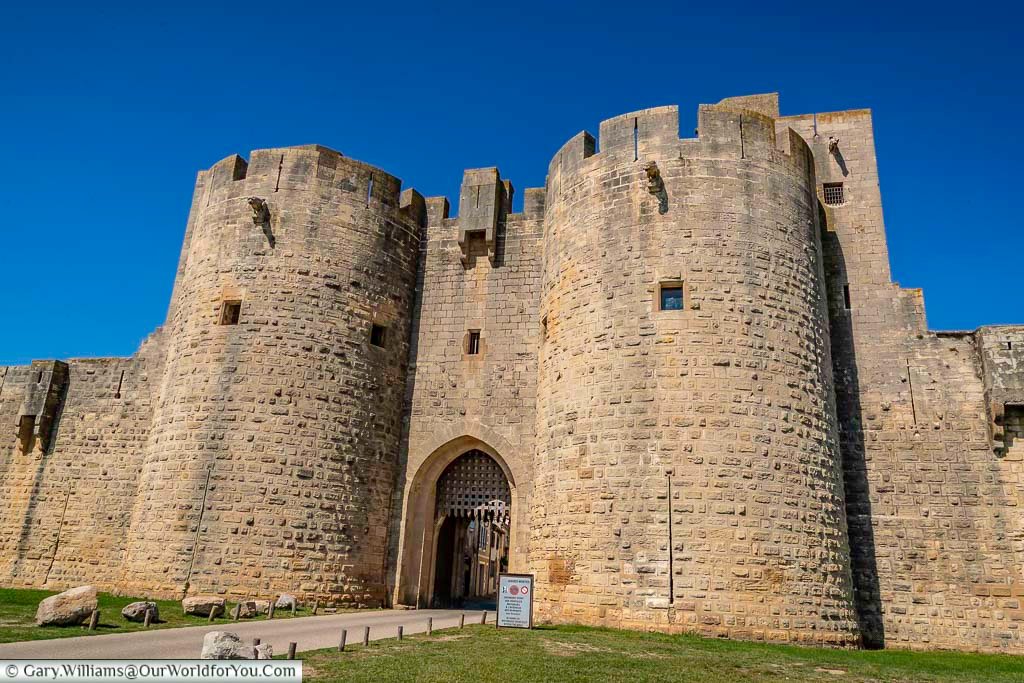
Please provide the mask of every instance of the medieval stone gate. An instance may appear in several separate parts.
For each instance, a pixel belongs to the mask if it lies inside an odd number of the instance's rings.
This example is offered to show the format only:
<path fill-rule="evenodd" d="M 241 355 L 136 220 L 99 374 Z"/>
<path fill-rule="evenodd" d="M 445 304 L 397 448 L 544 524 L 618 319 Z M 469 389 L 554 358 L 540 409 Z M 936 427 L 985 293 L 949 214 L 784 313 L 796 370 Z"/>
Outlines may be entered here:
<path fill-rule="evenodd" d="M 439 607 L 458 606 L 466 602 L 490 601 L 496 593 L 498 575 L 508 568 L 509 522 L 511 495 L 508 480 L 498 463 L 484 452 L 474 449 L 460 456 L 447 466 L 436 484 L 435 533 L 432 587 L 430 605 Z"/>
<path fill-rule="evenodd" d="M 499 574 L 526 561 L 517 554 L 514 529 L 519 514 L 516 482 L 505 459 L 490 445 L 473 437 L 461 436 L 439 446 L 415 469 L 405 502 L 397 571 L 396 603 L 419 607 L 450 606 L 485 603 L 494 599 Z"/>

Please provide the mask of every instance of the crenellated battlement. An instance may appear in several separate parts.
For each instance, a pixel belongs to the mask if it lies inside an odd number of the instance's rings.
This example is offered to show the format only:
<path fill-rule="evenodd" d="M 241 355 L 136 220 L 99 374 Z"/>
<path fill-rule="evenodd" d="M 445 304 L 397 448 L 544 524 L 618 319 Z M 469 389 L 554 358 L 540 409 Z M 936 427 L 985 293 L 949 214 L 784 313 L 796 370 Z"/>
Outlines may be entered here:
<path fill-rule="evenodd" d="M 48 360 L 0 370 L 0 585 L 58 588 L 89 583 L 118 594 L 176 598 L 206 592 L 247 599 L 290 592 L 311 605 L 440 607 L 495 592 L 492 568 L 535 575 L 536 619 L 782 642 L 1024 652 L 1024 549 L 1014 493 L 1024 486 L 1024 326 L 986 326 L 973 333 L 929 333 L 922 291 L 891 282 L 870 110 L 780 116 L 777 92 L 698 105 L 693 137 L 680 137 L 679 107 L 661 106 L 620 114 L 568 139 L 550 160 L 545 187 L 523 189 L 522 211 L 513 212 L 514 186 L 496 167 L 465 169 L 457 197 L 424 197 L 381 169 L 320 145 L 277 147 L 230 155 L 198 173 L 166 322 L 128 358 Z M 462 582 L 469 519 L 487 520 L 489 568 Z M 437 501 L 469 492 L 476 510 L 508 514 L 465 517 Z"/>
<path fill-rule="evenodd" d="M 700 157 L 783 160 L 796 164 L 798 172 L 806 172 L 811 163 L 809 149 L 800 136 L 788 134 L 777 138 L 778 93 L 742 97 L 727 98 L 716 104 L 700 105 L 698 109 L 698 126 L 695 138 L 680 138 L 678 107 L 674 105 L 646 109 L 627 113 L 602 121 L 599 126 L 599 136 L 595 139 L 588 131 L 582 131 L 565 143 L 553 156 L 548 169 L 548 186 L 561 187 L 562 180 L 600 164 L 638 163 L 661 159 Z"/>
<path fill-rule="evenodd" d="M 252 150 L 248 161 L 236 154 L 219 161 L 208 170 L 200 172 L 197 183 L 203 185 L 206 198 L 204 205 L 240 196 L 273 194 L 282 192 L 332 189 L 356 195 L 368 204 L 374 202 L 397 208 L 401 205 L 402 180 L 375 166 L 350 158 L 335 150 L 319 145 L 303 145 L 290 147 Z"/>

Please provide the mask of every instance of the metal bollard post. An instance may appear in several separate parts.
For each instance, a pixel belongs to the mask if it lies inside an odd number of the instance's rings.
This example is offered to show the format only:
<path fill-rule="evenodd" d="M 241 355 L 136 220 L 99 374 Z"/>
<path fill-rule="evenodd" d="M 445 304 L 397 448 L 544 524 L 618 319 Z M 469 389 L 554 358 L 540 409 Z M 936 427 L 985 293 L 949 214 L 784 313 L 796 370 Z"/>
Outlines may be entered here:
<path fill-rule="evenodd" d="M 289 642 L 287 660 L 294 660 L 296 653 L 297 643 L 293 642 Z"/>
<path fill-rule="evenodd" d="M 291 607 L 291 615 L 294 617 L 296 614 L 297 606 L 297 602 L 292 602 Z"/>
<path fill-rule="evenodd" d="M 338 652 L 343 652 L 345 651 L 347 636 L 347 629 L 342 629 L 340 641 L 338 647 Z"/>
<path fill-rule="evenodd" d="M 319 600 L 315 601 L 313 606 L 312 613 L 313 616 L 316 616 L 318 611 L 319 605 Z"/>
<path fill-rule="evenodd" d="M 272 600 L 271 602 L 268 611 L 268 619 L 273 619 L 275 610 L 275 604 Z"/>
<path fill-rule="evenodd" d="M 397 628 L 397 638 L 399 641 L 403 640 L 403 627 L 404 626 L 400 625 Z"/>
<path fill-rule="evenodd" d="M 427 631 L 428 635 L 432 635 L 433 625 L 432 621 L 432 617 L 428 617 L 427 624 Z"/>
<path fill-rule="evenodd" d="M 213 623 L 222 608 L 218 605 L 214 605 L 211 609 L 209 614 L 208 621 L 209 623 Z"/>
<path fill-rule="evenodd" d="M 488 612 L 484 611 L 481 616 L 481 624 L 486 624 L 487 613 Z"/>
<path fill-rule="evenodd" d="M 465 619 L 465 615 L 464 613 L 460 615 L 459 626 L 460 629 L 464 628 Z"/>
<path fill-rule="evenodd" d="M 238 621 L 240 619 L 240 615 L 242 607 L 242 603 L 238 603 L 234 611 L 234 621 Z"/>
<path fill-rule="evenodd" d="M 98 609 L 92 611 L 88 628 L 89 631 L 94 631 L 97 627 L 99 622 L 100 612 Z"/>
<path fill-rule="evenodd" d="M 365 626 L 363 636 L 363 646 L 366 647 L 369 645 L 370 630 L 370 626 Z"/>
<path fill-rule="evenodd" d="M 147 608 L 144 619 L 144 628 L 149 628 L 152 620 L 153 613 L 152 609 Z"/>

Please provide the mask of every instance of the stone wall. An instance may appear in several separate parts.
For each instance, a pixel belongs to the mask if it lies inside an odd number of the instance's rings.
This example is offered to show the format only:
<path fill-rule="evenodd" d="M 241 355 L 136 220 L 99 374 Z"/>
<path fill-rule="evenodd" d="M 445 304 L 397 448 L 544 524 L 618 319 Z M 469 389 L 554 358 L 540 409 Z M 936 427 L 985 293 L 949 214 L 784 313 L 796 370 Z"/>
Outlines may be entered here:
<path fill-rule="evenodd" d="M 123 590 L 167 596 L 209 591 L 241 596 L 286 591 L 351 606 L 379 606 L 385 602 L 385 553 L 401 431 L 414 286 L 424 207 L 422 198 L 410 190 L 400 196 L 397 178 L 320 146 L 253 151 L 248 163 L 234 156 L 201 173 L 167 324 L 167 356 L 131 522 Z M 237 325 L 224 318 L 230 304 L 239 304 Z M 251 208 L 251 196 L 266 201 L 267 213 Z M 374 340 L 372 326 L 385 327 L 382 338 Z"/>
<path fill-rule="evenodd" d="M 486 451 L 502 465 L 510 479 L 513 496 L 510 571 L 526 571 L 533 465 L 538 341 L 540 337 L 539 308 L 543 190 L 527 189 L 522 213 L 511 213 L 512 187 L 493 168 L 466 172 L 461 195 L 459 218 L 449 218 L 447 199 L 428 199 L 429 224 L 421 256 L 406 412 L 409 425 L 397 495 L 393 556 L 397 572 L 395 602 L 426 605 L 433 557 L 426 550 L 432 547 L 433 493 L 444 465 L 473 447 Z M 469 355 L 467 347 L 469 330 L 480 331 L 480 354 Z M 477 197 L 499 198 L 479 207 Z M 490 244 L 487 229 L 495 225 Z"/>
<path fill-rule="evenodd" d="M 554 155 L 545 188 L 526 190 L 523 212 L 513 213 L 513 187 L 493 168 L 467 170 L 454 219 L 444 198 L 424 199 L 384 172 L 319 146 L 263 150 L 226 159 L 198 176 L 166 323 L 130 358 L 47 360 L 0 371 L 0 585 L 57 588 L 88 581 L 113 592 L 172 597 L 206 590 L 236 596 L 290 592 L 348 606 L 430 603 L 436 480 L 449 463 L 472 448 L 489 454 L 507 474 L 512 494 L 510 570 L 536 573 L 538 619 L 807 643 L 1024 652 L 1024 326 L 989 326 L 973 332 L 929 332 L 922 293 L 891 282 L 870 111 L 779 117 L 777 95 L 756 95 L 700 107 L 698 137 L 680 141 L 676 107 L 644 110 L 602 122 L 599 142 L 581 132 Z M 661 288 L 681 289 L 682 310 L 661 310 Z M 480 333 L 480 354 L 467 353 L 469 331 Z"/>
<path fill-rule="evenodd" d="M 734 102 L 700 108 L 698 139 L 680 141 L 675 107 L 646 110 L 601 123 L 599 154 L 588 134 L 577 135 L 554 157 L 548 175 L 542 315 L 547 333 L 540 349 L 538 440 L 531 552 L 541 619 L 667 630 L 688 630 L 731 637 L 838 644 L 857 643 L 836 422 L 812 158 L 803 140 L 784 131 L 777 140 L 772 117 Z M 684 290 L 684 310 L 660 310 L 659 287 L 677 285 Z M 657 162 L 664 189 L 644 174 L 649 162 Z"/>
<path fill-rule="evenodd" d="M 38 361 L 29 366 L 0 368 L 0 423 L 6 436 L 0 447 L 0 554 L 0 584 L 58 589 L 89 581 L 107 590 L 118 590 L 128 527 L 152 411 L 154 388 L 162 363 L 161 335 L 157 331 L 132 358 L 74 359 L 66 363 L 67 376 L 45 448 L 39 439 L 22 440 L 17 427 L 29 390 L 43 380 L 54 361 Z"/>
<path fill-rule="evenodd" d="M 1000 457 L 991 438 L 983 365 L 974 336 L 968 333 L 934 334 L 927 329 L 921 290 L 906 290 L 891 282 L 870 111 L 858 110 L 778 119 L 779 130 L 791 127 L 803 136 L 814 152 L 826 227 L 823 239 L 829 294 L 833 355 L 847 497 L 847 507 L 860 625 L 867 646 L 1021 651 L 1024 614 L 1020 609 L 1024 564 L 1020 495 L 1024 481 L 1020 466 Z M 843 183 L 844 202 L 837 206 L 825 206 L 822 183 Z M 840 140 L 835 150 L 829 151 L 829 137 Z"/>

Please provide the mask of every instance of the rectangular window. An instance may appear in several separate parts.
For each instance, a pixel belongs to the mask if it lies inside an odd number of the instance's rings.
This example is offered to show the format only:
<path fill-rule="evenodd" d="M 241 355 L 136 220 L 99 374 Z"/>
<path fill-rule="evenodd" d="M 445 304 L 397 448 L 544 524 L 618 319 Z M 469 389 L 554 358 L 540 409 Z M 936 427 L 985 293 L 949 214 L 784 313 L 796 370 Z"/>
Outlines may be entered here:
<path fill-rule="evenodd" d="M 825 204 L 831 206 L 838 206 L 845 203 L 844 194 L 843 183 L 823 183 L 823 194 Z"/>
<path fill-rule="evenodd" d="M 224 301 L 222 304 L 220 320 L 220 325 L 236 325 L 239 323 L 240 315 L 241 301 Z"/>
<path fill-rule="evenodd" d="M 378 347 L 385 347 L 385 335 L 386 329 L 383 325 L 373 324 L 371 329 L 370 340 L 371 344 Z"/>
<path fill-rule="evenodd" d="M 660 310 L 664 311 L 675 310 L 683 310 L 684 306 L 683 288 L 681 283 L 673 283 L 669 284 L 662 284 L 660 287 Z"/>
<path fill-rule="evenodd" d="M 467 349 L 467 355 L 476 355 L 480 353 L 480 331 L 476 330 L 471 330 L 469 333 Z"/>
<path fill-rule="evenodd" d="M 851 310 L 851 299 L 849 285 L 847 284 L 843 286 L 844 306 L 845 310 Z"/>

